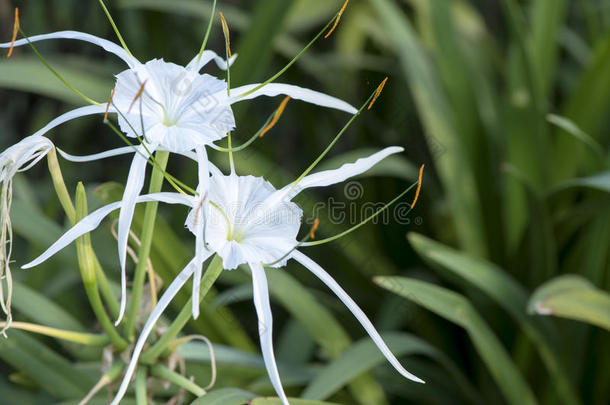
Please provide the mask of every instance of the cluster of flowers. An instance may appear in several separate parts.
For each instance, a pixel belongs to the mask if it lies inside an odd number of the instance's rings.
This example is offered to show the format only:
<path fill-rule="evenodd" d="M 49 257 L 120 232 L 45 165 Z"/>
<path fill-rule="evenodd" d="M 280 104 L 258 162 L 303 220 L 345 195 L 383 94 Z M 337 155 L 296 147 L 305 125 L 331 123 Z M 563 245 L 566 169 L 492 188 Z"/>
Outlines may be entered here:
<path fill-rule="evenodd" d="M 355 316 L 396 370 L 411 380 L 422 382 L 402 367 L 367 317 L 354 301 L 325 270 L 296 248 L 304 245 L 297 240 L 303 210 L 291 201 L 303 189 L 332 185 L 362 173 L 388 156 L 403 151 L 401 147 L 390 147 L 337 169 L 309 174 L 314 164 L 295 181 L 278 190 L 263 178 L 236 174 L 231 151 L 214 143 L 226 137 L 236 126 L 231 106 L 235 103 L 258 97 L 283 95 L 320 106 L 340 110 L 353 115 L 360 111 L 343 101 L 315 91 L 287 84 L 270 83 L 252 84 L 231 89 L 225 81 L 199 71 L 212 60 L 221 69 L 228 70 L 236 57 L 221 58 L 211 50 L 202 50 L 184 67 L 158 58 L 141 64 L 127 49 L 107 40 L 81 32 L 63 31 L 23 39 L 0 45 L 11 48 L 49 39 L 75 39 L 95 44 L 124 61 L 129 68 L 117 75 L 112 98 L 105 104 L 96 103 L 70 111 L 56 118 L 43 128 L 0 154 L 0 171 L 2 214 L 0 276 L 9 278 L 11 227 L 9 214 L 11 198 L 11 181 L 16 172 L 27 170 L 56 147 L 44 135 L 57 126 L 75 118 L 95 114 L 116 114 L 121 134 L 138 141 L 129 146 L 83 157 L 72 156 L 58 149 L 66 159 L 80 162 L 134 153 L 122 200 L 97 209 L 73 226 L 39 257 L 22 267 L 31 268 L 43 262 L 81 236 L 93 230 L 114 210 L 120 210 L 118 225 L 118 247 L 122 292 L 118 323 L 124 315 L 126 304 L 126 257 L 130 228 L 136 203 L 156 202 L 185 205 L 191 209 L 184 224 L 194 235 L 196 247 L 194 257 L 167 288 L 147 320 L 133 349 L 126 373 L 113 403 L 118 403 L 126 391 L 148 337 L 157 321 L 179 290 L 193 276 L 192 316 L 199 316 L 199 295 L 204 263 L 215 254 L 221 258 L 223 269 L 230 270 L 246 264 L 252 273 L 254 303 L 258 317 L 261 349 L 270 380 L 283 404 L 289 404 L 281 384 L 274 355 L 272 339 L 272 318 L 265 267 L 282 268 L 291 258 L 302 264 L 330 288 Z M 192 195 L 182 192 L 161 192 L 141 195 L 147 164 L 154 161 L 154 151 L 165 151 L 197 161 L 199 183 Z M 206 148 L 228 151 L 231 156 L 231 173 L 225 174 L 208 159 Z M 10 290 L 6 295 L 0 287 L 2 308 L 10 318 Z"/>

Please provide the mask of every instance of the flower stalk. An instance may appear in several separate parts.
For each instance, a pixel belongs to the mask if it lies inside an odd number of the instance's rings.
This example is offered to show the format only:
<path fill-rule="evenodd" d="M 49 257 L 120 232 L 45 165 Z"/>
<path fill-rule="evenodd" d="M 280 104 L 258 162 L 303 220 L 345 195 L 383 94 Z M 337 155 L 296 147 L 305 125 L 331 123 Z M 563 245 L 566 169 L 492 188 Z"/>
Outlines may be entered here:
<path fill-rule="evenodd" d="M 161 378 L 189 391 L 197 397 L 200 397 L 206 394 L 205 390 L 190 380 L 183 376 L 171 370 L 160 364 L 155 364 L 151 369 L 151 375 Z"/>
<path fill-rule="evenodd" d="M 95 261 L 92 254 L 90 235 L 88 233 L 78 238 L 76 243 L 79 266 L 85 289 L 94 313 L 101 325 L 115 347 L 120 350 L 124 350 L 129 344 L 117 333 L 104 308 L 100 297 L 96 280 Z M 76 196 L 76 217 L 78 221 L 87 215 L 87 203 L 85 190 L 83 184 L 79 183 L 77 187 Z"/>

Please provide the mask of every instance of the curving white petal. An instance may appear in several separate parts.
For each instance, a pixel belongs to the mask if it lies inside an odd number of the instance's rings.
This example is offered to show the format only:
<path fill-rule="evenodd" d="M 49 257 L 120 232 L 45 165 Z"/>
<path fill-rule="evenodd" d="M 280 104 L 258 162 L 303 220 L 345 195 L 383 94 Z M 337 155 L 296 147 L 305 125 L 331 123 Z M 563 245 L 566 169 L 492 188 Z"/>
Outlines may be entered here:
<path fill-rule="evenodd" d="M 113 211 L 120 208 L 123 202 L 119 201 L 106 205 L 91 213 L 76 224 L 57 240 L 44 252 L 34 260 L 22 266 L 23 269 L 32 268 L 44 262 L 74 241 L 79 237 L 97 228 L 103 219 Z M 180 204 L 188 206 L 192 205 L 191 197 L 182 195 L 177 193 L 155 193 L 141 196 L 136 199 L 137 203 L 156 201 L 171 204 Z"/>
<path fill-rule="evenodd" d="M 259 83 L 241 86 L 231 90 L 231 96 L 225 101 L 230 104 L 262 96 L 268 96 L 273 97 L 279 95 L 286 95 L 292 98 L 321 106 L 341 110 L 353 114 L 358 110 L 346 102 L 334 97 L 309 89 L 293 85 L 277 83 L 270 83 L 248 95 L 242 96 L 244 94 L 260 85 Z"/>
<path fill-rule="evenodd" d="M 115 202 L 98 209 L 87 216 L 80 221 L 65 233 L 50 247 L 42 254 L 34 260 L 22 266 L 22 269 L 26 269 L 31 268 L 40 264 L 48 259 L 62 249 L 67 246 L 79 237 L 97 228 L 103 219 L 113 211 L 119 208 L 122 202 Z"/>
<path fill-rule="evenodd" d="M 42 128 L 34 133 L 32 136 L 38 136 L 46 134 L 49 131 L 57 126 L 73 119 L 78 118 L 84 116 L 96 114 L 105 114 L 105 105 L 98 106 L 92 105 L 78 108 L 65 113 L 55 118 Z"/>
<path fill-rule="evenodd" d="M 189 278 L 193 273 L 195 258 L 186 265 L 186 266 L 172 282 L 168 287 L 161 297 L 159 301 L 149 316 L 145 325 L 140 335 L 132 353 L 130 361 L 118 391 L 110 405 L 118 405 L 125 394 L 129 385 L 131 379 L 138 364 L 138 360 L 148 337 L 152 331 L 155 324 L 173 299 Z"/>
<path fill-rule="evenodd" d="M 271 382 L 283 405 L 289 405 L 288 401 L 282 386 L 274 354 L 272 330 L 273 320 L 269 299 L 268 285 L 264 269 L 261 264 L 255 263 L 249 263 L 252 272 L 253 288 L 253 298 L 258 318 L 261 349 L 266 369 Z"/>
<path fill-rule="evenodd" d="M 193 69 L 198 72 L 206 65 L 213 60 L 219 68 L 223 70 L 227 70 L 227 67 L 232 65 L 237 58 L 237 54 L 234 54 L 229 58 L 228 65 L 224 58 L 217 55 L 214 51 L 208 50 L 204 50 L 200 59 L 197 54 L 186 67 L 188 70 Z"/>
<path fill-rule="evenodd" d="M 198 206 L 193 212 L 195 224 L 196 246 L 196 257 L 202 257 L 206 249 L 205 244 L 205 215 L 206 206 L 208 201 L 207 197 L 209 184 L 209 169 L 208 158 L 205 146 L 198 146 L 196 151 L 198 166 L 198 175 L 199 179 L 198 192 L 200 195 Z M 192 299 L 192 310 L 193 318 L 197 319 L 199 315 L 199 295 L 202 272 L 203 261 L 196 261 L 195 266 Z"/>
<path fill-rule="evenodd" d="M 28 44 L 30 42 L 34 42 L 51 39 L 70 39 L 79 40 L 95 44 L 101 47 L 108 52 L 113 54 L 119 57 L 131 67 L 139 64 L 138 60 L 129 54 L 120 46 L 112 42 L 90 34 L 76 31 L 60 31 L 52 33 L 37 35 L 15 41 L 14 46 L 20 46 Z M 0 48 L 9 48 L 12 44 L 10 43 L 0 43 Z"/>
<path fill-rule="evenodd" d="M 278 193 L 285 199 L 290 200 L 301 191 L 308 188 L 317 187 L 322 187 L 331 185 L 342 182 L 351 177 L 356 176 L 365 172 L 384 159 L 389 156 L 404 151 L 402 147 L 392 146 L 394 147 L 388 147 L 367 157 L 359 159 L 352 163 L 345 164 L 337 169 L 323 171 L 306 176 L 296 185 L 290 184 L 281 189 Z"/>
<path fill-rule="evenodd" d="M 138 151 L 135 155 L 130 168 L 122 200 L 121 209 L 118 222 L 118 245 L 119 259 L 121 271 L 121 304 L 118 318 L 115 323 L 115 326 L 119 324 L 124 314 L 126 306 L 126 257 L 129 234 L 134 212 L 137 198 L 142 189 L 144 181 L 147 158 L 141 155 L 147 153 L 144 145 L 139 145 Z M 154 147 L 148 146 L 148 151 L 153 152 Z"/>
<path fill-rule="evenodd" d="M 133 153 L 136 151 L 136 147 L 132 146 L 123 147 L 112 149 L 107 151 L 89 155 L 73 155 L 66 152 L 58 148 L 57 149 L 60 155 L 65 159 L 72 162 L 87 162 L 99 160 L 111 157 L 123 155 Z"/>
<path fill-rule="evenodd" d="M 385 357 L 399 373 L 406 378 L 419 383 L 424 383 L 424 381 L 407 371 L 400 363 L 385 343 L 371 322 L 363 311 L 358 306 L 354 301 L 330 275 L 316 263 L 308 257 L 299 251 L 294 251 L 292 257 L 308 269 L 331 289 L 353 314 L 361 324 Z"/>

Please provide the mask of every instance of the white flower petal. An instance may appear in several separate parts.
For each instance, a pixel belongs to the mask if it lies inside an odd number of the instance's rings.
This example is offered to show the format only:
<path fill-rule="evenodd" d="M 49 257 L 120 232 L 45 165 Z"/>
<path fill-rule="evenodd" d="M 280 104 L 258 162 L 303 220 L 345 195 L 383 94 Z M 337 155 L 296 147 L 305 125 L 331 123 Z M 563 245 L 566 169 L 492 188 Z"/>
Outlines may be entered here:
<path fill-rule="evenodd" d="M 79 237 L 97 228 L 103 219 L 113 211 L 120 208 L 123 202 L 119 201 L 102 207 L 91 213 L 76 224 L 64 234 L 56 241 L 42 254 L 34 260 L 22 266 L 23 269 L 32 268 L 44 262 L 74 241 Z M 179 204 L 188 206 L 192 205 L 191 197 L 182 195 L 177 193 L 157 193 L 145 195 L 138 197 L 136 201 L 139 203 L 144 202 L 157 201 L 170 204 Z"/>
<path fill-rule="evenodd" d="M 57 117 L 51 121 L 41 129 L 35 132 L 32 136 L 38 136 L 46 134 L 49 131 L 57 126 L 73 119 L 78 118 L 84 116 L 96 114 L 105 114 L 105 105 L 99 106 L 92 105 L 78 108 L 65 113 Z"/>
<path fill-rule="evenodd" d="M 283 389 L 280 378 L 274 353 L 272 332 L 273 326 L 273 319 L 269 299 L 268 287 L 265 272 L 261 264 L 251 263 L 249 265 L 252 271 L 253 289 L 253 297 L 254 303 L 258 317 L 260 341 L 264 362 L 271 382 L 283 405 L 289 405 L 288 401 Z"/>
<path fill-rule="evenodd" d="M 114 325 L 119 324 L 124 314 L 126 306 L 126 255 L 130 229 L 136 204 L 136 200 L 143 187 L 144 180 L 147 161 L 147 157 L 140 155 L 147 153 L 143 144 L 138 147 L 139 153 L 136 153 L 132 162 L 124 191 L 118 223 L 118 245 L 119 259 L 121 271 L 121 302 L 119 316 Z M 152 153 L 155 147 L 148 146 L 148 150 Z"/>
<path fill-rule="evenodd" d="M 352 163 L 345 164 L 337 169 L 324 171 L 306 176 L 296 185 L 290 184 L 286 186 L 278 192 L 283 199 L 290 200 L 301 191 L 308 188 L 327 186 L 342 182 L 351 177 L 356 176 L 365 172 L 378 163 L 390 155 L 402 152 L 404 149 L 401 147 L 392 146 L 384 149 L 365 158 L 361 158 Z"/>
<path fill-rule="evenodd" d="M 135 152 L 135 147 L 131 146 L 122 147 L 113 149 L 107 151 L 89 155 L 81 155 L 79 156 L 70 154 L 58 148 L 57 149 L 60 155 L 65 159 L 72 162 L 79 162 L 77 163 L 94 161 L 116 156 L 133 153 Z"/>
<path fill-rule="evenodd" d="M 248 95 L 242 97 L 240 96 L 257 87 L 260 84 L 251 84 L 239 87 L 231 90 L 231 95 L 226 102 L 230 104 L 262 96 L 268 96 L 273 97 L 279 95 L 287 95 L 294 99 L 300 100 L 325 107 L 336 109 L 354 114 L 358 111 L 353 106 L 337 98 L 309 89 L 293 85 L 277 83 L 270 83 Z M 219 97 L 223 96 L 219 94 Z"/>
<path fill-rule="evenodd" d="M 392 364 L 397 371 L 406 378 L 419 383 L 424 383 L 424 381 L 410 373 L 403 367 L 387 346 L 371 322 L 363 311 L 358 306 L 354 301 L 333 278 L 316 263 L 308 257 L 299 251 L 294 251 L 292 257 L 308 269 L 330 288 L 352 313 L 361 324 L 388 361 Z"/>
<path fill-rule="evenodd" d="M 28 44 L 28 42 L 34 42 L 51 39 L 74 39 L 92 43 L 101 47 L 110 53 L 114 54 L 120 58 L 131 67 L 139 64 L 138 60 L 131 56 L 120 46 L 112 42 L 87 33 L 75 31 L 60 31 L 52 33 L 37 35 L 15 41 L 14 46 L 20 46 Z M 9 48 L 12 43 L 1 43 L 0 48 Z"/>
<path fill-rule="evenodd" d="M 139 357 L 149 336 L 153 329 L 155 324 L 161 316 L 172 300 L 187 281 L 189 277 L 193 274 L 195 258 L 193 259 L 170 284 L 149 316 L 145 325 L 142 330 L 137 342 L 132 353 L 130 361 L 118 391 L 110 405 L 118 405 L 125 394 L 129 385 L 131 379 L 138 364 Z"/>
<path fill-rule="evenodd" d="M 67 246 L 79 237 L 97 228 L 103 219 L 113 211 L 120 207 L 121 202 L 116 202 L 105 206 L 91 213 L 80 221 L 64 234 L 50 247 L 42 254 L 34 260 L 22 266 L 23 269 L 31 268 L 40 264 L 48 259 L 62 249 Z"/>
<path fill-rule="evenodd" d="M 198 72 L 206 65 L 213 60 L 219 68 L 223 70 L 227 70 L 227 64 L 225 60 L 221 57 L 217 55 L 214 51 L 208 50 L 204 50 L 202 54 L 200 60 L 197 54 L 186 67 L 188 69 L 194 69 L 194 71 Z M 237 57 L 237 54 L 233 54 L 229 60 L 228 66 L 232 65 Z"/>

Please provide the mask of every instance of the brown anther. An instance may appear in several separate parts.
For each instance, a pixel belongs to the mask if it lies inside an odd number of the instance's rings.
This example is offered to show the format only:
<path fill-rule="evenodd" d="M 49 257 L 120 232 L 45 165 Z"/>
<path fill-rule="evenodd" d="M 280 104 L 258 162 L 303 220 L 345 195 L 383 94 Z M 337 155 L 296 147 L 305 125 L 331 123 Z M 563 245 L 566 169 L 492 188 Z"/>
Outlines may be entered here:
<path fill-rule="evenodd" d="M 108 119 L 109 108 L 111 104 L 112 103 L 116 88 L 113 88 L 113 89 L 109 98 L 107 102 L 107 104 L 104 116 L 104 121 L 105 123 Z"/>
<path fill-rule="evenodd" d="M 377 99 L 381 93 L 388 79 L 388 77 L 386 77 L 381 83 L 378 87 L 372 100 L 367 109 L 370 110 Z"/>
<path fill-rule="evenodd" d="M 14 46 L 20 26 L 19 15 L 19 9 L 15 7 L 15 14 L 13 31 L 10 48 L 9 49 L 7 54 L 7 58 L 11 56 L 13 52 Z"/>
<path fill-rule="evenodd" d="M 333 25 L 326 35 L 324 37 L 325 39 L 329 37 L 333 32 L 337 26 L 340 20 L 342 15 L 346 8 L 348 4 L 349 0 L 346 0 L 338 13 L 336 17 Z"/>
<path fill-rule="evenodd" d="M 412 203 L 411 204 L 411 210 L 415 205 L 418 200 L 420 193 L 422 184 L 422 180 L 424 167 L 423 163 L 419 170 L 418 184 L 416 189 L 415 196 Z"/>
<path fill-rule="evenodd" d="M 312 227 L 309 235 L 311 239 L 315 239 L 315 233 L 319 227 L 320 221 L 318 218 L 316 218 Z"/>
<path fill-rule="evenodd" d="M 231 57 L 230 38 L 229 30 L 227 22 L 222 12 L 218 12 L 221 19 L 222 28 L 224 36 L 225 36 L 227 51 L 229 58 Z"/>
<path fill-rule="evenodd" d="M 289 96 L 286 96 L 280 104 L 274 115 L 272 120 L 261 132 L 259 136 L 259 137 L 263 137 L 266 133 L 274 127 L 283 113 L 284 110 L 290 98 Z"/>
<path fill-rule="evenodd" d="M 145 80 L 142 84 L 138 92 L 132 102 L 127 112 L 127 113 L 131 113 L 130 112 L 135 103 L 142 95 L 144 91 L 145 85 L 147 80 Z"/>

